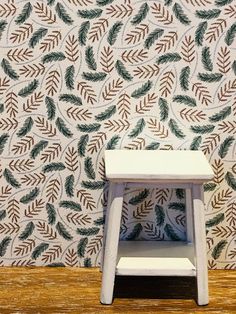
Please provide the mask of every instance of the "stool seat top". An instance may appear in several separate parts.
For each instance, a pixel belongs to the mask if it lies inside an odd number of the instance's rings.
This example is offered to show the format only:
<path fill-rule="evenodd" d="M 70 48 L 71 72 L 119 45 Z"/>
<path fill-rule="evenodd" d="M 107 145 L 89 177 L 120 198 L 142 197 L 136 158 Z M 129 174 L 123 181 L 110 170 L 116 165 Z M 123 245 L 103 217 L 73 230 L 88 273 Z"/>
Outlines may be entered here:
<path fill-rule="evenodd" d="M 106 177 L 112 181 L 156 181 L 171 181 L 171 180 L 192 182 L 197 181 L 204 182 L 213 178 L 214 174 L 208 161 L 201 151 L 179 150 L 165 151 L 167 150 L 105 150 L 105 161 Z"/>

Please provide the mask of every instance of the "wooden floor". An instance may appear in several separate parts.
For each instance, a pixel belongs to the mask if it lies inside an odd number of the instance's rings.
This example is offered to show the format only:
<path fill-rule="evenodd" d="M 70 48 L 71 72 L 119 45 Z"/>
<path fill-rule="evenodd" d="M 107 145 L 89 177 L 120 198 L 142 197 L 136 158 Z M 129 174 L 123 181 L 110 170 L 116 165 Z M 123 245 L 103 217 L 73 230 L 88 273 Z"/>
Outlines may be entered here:
<path fill-rule="evenodd" d="M 0 314 L 34 314 L 41 313 L 54 314 L 75 313 L 82 314 L 91 313 L 95 314 L 112 313 L 126 313 L 131 314 L 144 313 L 184 313 L 231 314 L 236 313 L 236 271 L 216 270 L 209 271 L 209 279 L 210 301 L 209 306 L 198 307 L 193 299 L 195 296 L 195 282 L 193 278 L 189 278 L 145 277 L 118 277 L 115 286 L 115 298 L 112 306 L 101 305 L 99 301 L 101 274 L 97 268 L 52 268 L 48 267 L 24 268 L 20 267 L 16 268 L 0 267 Z"/>

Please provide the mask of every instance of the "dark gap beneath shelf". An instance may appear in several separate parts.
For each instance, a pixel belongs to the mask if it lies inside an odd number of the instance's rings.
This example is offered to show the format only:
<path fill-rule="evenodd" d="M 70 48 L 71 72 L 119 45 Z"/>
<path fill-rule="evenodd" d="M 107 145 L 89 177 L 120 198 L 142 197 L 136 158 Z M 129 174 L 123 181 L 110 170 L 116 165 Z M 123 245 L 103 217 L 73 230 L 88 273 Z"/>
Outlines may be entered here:
<path fill-rule="evenodd" d="M 197 295 L 197 286 L 196 277 L 180 277 L 158 276 L 116 276 L 115 281 L 114 294 L 114 298 L 139 298 L 162 299 L 196 299 Z"/>

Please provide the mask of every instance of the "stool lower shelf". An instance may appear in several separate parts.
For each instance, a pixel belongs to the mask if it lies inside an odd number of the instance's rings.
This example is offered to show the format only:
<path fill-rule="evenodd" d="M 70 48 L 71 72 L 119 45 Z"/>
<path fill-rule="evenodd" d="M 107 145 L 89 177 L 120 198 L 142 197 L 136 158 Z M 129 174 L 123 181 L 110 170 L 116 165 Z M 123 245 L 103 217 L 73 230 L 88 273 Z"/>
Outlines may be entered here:
<path fill-rule="evenodd" d="M 146 276 L 196 276 L 196 269 L 194 265 L 194 249 L 192 245 L 181 241 L 120 241 L 116 269 L 116 275 Z"/>

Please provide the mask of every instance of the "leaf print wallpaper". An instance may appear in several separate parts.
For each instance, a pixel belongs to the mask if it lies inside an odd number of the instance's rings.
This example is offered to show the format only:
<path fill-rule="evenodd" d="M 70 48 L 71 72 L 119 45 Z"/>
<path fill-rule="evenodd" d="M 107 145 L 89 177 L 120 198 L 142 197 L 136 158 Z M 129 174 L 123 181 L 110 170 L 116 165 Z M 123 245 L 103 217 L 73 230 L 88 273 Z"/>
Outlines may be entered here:
<path fill-rule="evenodd" d="M 0 4 L 0 216 L 0 265 L 28 266 L 37 265 L 94 266 L 99 264 L 102 244 L 104 216 L 106 209 L 108 187 L 104 172 L 104 149 L 141 149 L 164 150 L 181 149 L 202 150 L 212 165 L 215 175 L 214 180 L 205 185 L 207 246 L 209 262 L 209 268 L 236 268 L 236 178 L 235 138 L 236 128 L 236 2 L 231 0 L 164 0 L 160 1 L 106 0 L 38 0 L 34 1 L 14 0 L 2 0 Z M 143 189 L 126 191 L 122 220 L 121 239 L 172 240 L 185 239 L 185 198 L 183 189 Z"/>

